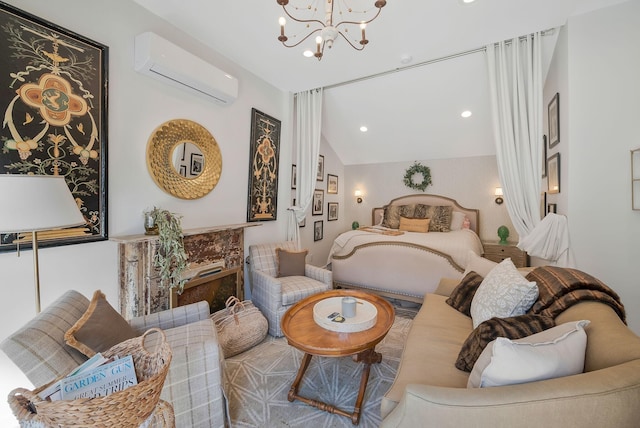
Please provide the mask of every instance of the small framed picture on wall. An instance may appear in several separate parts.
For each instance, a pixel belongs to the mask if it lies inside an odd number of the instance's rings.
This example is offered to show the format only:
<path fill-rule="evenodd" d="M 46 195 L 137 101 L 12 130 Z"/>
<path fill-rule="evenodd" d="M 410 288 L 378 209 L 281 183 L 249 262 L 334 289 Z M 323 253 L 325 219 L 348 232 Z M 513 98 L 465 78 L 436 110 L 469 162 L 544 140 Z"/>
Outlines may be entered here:
<path fill-rule="evenodd" d="M 323 155 L 319 155 L 318 161 L 317 176 L 317 181 L 324 181 L 324 157 Z"/>
<path fill-rule="evenodd" d="M 560 184 L 560 155 L 561 154 L 557 153 L 548 158 L 547 166 L 548 170 L 547 172 L 548 174 L 547 178 L 548 184 L 548 194 L 555 194 L 560 193 L 561 189 Z"/>
<path fill-rule="evenodd" d="M 296 189 L 297 187 L 297 167 L 294 163 L 292 166 L 291 183 L 291 189 Z"/>
<path fill-rule="evenodd" d="M 559 97 L 559 93 L 556 93 L 548 105 L 548 116 L 549 138 L 549 148 L 555 147 L 560 141 L 560 116 Z"/>
<path fill-rule="evenodd" d="M 324 199 L 324 191 L 320 189 L 317 189 L 314 191 L 313 198 L 312 215 L 322 215 L 323 213 Z"/>
<path fill-rule="evenodd" d="M 330 174 L 327 174 L 327 194 L 337 194 L 338 192 L 338 176 Z"/>
<path fill-rule="evenodd" d="M 314 222 L 314 241 L 318 241 L 323 239 L 323 222 L 324 221 L 320 220 Z"/>
<path fill-rule="evenodd" d="M 328 205 L 328 215 L 327 220 L 329 221 L 333 221 L 338 220 L 338 208 L 339 206 L 338 202 L 329 202 Z"/>

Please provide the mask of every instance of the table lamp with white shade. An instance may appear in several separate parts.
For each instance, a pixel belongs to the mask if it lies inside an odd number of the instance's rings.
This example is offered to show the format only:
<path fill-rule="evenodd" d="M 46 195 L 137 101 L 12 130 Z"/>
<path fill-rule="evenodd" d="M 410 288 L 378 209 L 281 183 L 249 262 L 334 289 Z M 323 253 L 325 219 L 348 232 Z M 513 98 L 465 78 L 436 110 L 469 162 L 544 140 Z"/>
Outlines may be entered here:
<path fill-rule="evenodd" d="M 32 232 L 36 310 L 40 312 L 40 295 L 37 231 L 58 229 L 85 224 L 85 221 L 66 183 L 65 178 L 61 176 L 0 174 L 0 196 L 2 201 L 0 205 L 0 233 L 19 233 Z"/>

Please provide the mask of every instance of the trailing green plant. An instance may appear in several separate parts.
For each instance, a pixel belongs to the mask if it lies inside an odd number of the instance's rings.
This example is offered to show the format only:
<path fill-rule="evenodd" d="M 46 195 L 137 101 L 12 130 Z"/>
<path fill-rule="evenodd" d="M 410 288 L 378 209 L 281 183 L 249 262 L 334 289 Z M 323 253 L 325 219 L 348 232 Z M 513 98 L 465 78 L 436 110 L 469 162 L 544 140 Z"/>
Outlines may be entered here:
<path fill-rule="evenodd" d="M 160 284 L 162 287 L 166 286 L 177 289 L 178 293 L 182 293 L 186 280 L 181 277 L 187 266 L 187 256 L 183 242 L 183 234 L 181 224 L 181 217 L 166 210 L 154 207 L 149 213 L 153 218 L 158 230 L 159 243 L 153 259 L 154 266 L 159 270 L 160 280 Z"/>

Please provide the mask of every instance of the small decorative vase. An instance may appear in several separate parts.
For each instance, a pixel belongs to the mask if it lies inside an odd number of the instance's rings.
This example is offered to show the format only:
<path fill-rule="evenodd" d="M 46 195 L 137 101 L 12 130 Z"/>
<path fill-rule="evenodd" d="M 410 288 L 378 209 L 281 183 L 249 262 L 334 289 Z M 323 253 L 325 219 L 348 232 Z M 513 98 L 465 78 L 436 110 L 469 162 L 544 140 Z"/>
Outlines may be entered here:
<path fill-rule="evenodd" d="M 354 221 L 351 226 L 352 226 L 352 230 L 355 230 L 359 228 L 359 223 L 356 221 Z"/>
<path fill-rule="evenodd" d="M 144 222 L 145 234 L 148 235 L 157 235 L 158 233 L 158 227 L 155 221 L 154 217 L 151 212 L 145 212 L 144 215 Z"/>
<path fill-rule="evenodd" d="M 499 244 L 508 244 L 507 239 L 509 236 L 509 230 L 506 226 L 502 225 L 498 229 L 497 233 L 500 239 Z"/>

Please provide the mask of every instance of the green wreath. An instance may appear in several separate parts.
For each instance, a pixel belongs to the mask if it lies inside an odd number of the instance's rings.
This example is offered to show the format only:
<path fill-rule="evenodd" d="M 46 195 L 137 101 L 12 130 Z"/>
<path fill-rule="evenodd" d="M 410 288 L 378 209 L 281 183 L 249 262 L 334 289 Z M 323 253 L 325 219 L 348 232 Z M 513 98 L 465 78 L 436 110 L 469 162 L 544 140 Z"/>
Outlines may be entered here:
<path fill-rule="evenodd" d="M 432 184 L 430 172 L 430 168 L 419 163 L 415 161 L 414 165 L 407 169 L 403 179 L 405 185 L 410 188 L 417 190 L 424 191 L 428 185 Z M 423 179 L 420 183 L 413 182 L 413 177 L 417 174 L 421 174 Z"/>

